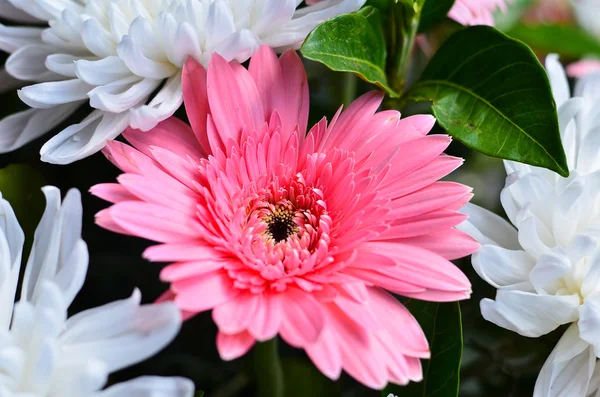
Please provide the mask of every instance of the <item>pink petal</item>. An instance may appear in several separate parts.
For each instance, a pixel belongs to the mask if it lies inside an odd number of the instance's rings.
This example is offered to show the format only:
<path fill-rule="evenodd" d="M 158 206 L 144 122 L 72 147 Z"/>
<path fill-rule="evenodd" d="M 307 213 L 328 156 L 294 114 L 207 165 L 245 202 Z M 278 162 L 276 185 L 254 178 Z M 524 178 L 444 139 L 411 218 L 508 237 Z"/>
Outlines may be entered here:
<path fill-rule="evenodd" d="M 437 181 L 459 167 L 463 163 L 463 159 L 445 155 L 440 155 L 432 161 L 415 172 L 405 176 L 402 179 L 402 183 L 393 183 L 381 189 L 380 193 L 396 197 L 400 197 L 418 190 Z"/>
<path fill-rule="evenodd" d="M 248 332 L 243 332 L 233 335 L 229 335 L 218 331 L 216 343 L 219 354 L 222 360 L 229 361 L 236 359 L 246 354 L 251 349 L 255 342 L 254 338 Z"/>
<path fill-rule="evenodd" d="M 229 334 L 236 334 L 246 330 L 257 310 L 260 303 L 261 303 L 258 295 L 251 293 L 241 293 L 234 299 L 224 303 L 214 308 L 212 314 L 213 319 L 221 332 Z"/>
<path fill-rule="evenodd" d="M 283 73 L 286 103 L 285 109 L 277 109 L 280 113 L 283 125 L 283 130 L 286 131 L 297 124 L 298 126 L 298 138 L 301 143 L 307 130 L 309 111 L 309 91 L 306 73 L 302 62 L 294 50 L 288 50 L 280 57 L 280 62 Z M 283 136 L 285 142 L 286 136 Z"/>
<path fill-rule="evenodd" d="M 229 63 L 216 53 L 212 58 L 208 71 L 208 95 L 211 113 L 214 122 L 220 135 L 221 141 L 226 143 L 229 138 L 238 143 L 243 129 L 258 130 L 265 122 L 264 111 L 259 93 L 255 83 L 247 70 L 239 64 Z"/>
<path fill-rule="evenodd" d="M 591 59 L 587 60 L 584 60 L 573 63 L 567 66 L 567 73 L 570 77 L 574 77 L 579 78 L 583 77 L 590 73 L 600 70 L 600 60 Z"/>
<path fill-rule="evenodd" d="M 95 196 L 112 203 L 117 203 L 123 201 L 129 201 L 136 200 L 136 197 L 133 195 L 125 188 L 119 184 L 113 183 L 104 183 L 95 185 L 90 189 L 90 193 Z"/>
<path fill-rule="evenodd" d="M 111 214 L 111 208 L 102 210 L 95 215 L 95 223 L 101 227 L 105 229 L 109 230 L 113 232 L 128 235 L 135 235 L 123 228 L 115 222 Z"/>
<path fill-rule="evenodd" d="M 175 263 L 167 266 L 161 271 L 160 276 L 161 280 L 168 282 L 175 282 L 180 280 L 203 275 L 217 271 L 223 268 L 228 262 L 216 260 L 219 258 L 211 259 L 206 260 L 191 262 Z"/>
<path fill-rule="evenodd" d="M 173 189 L 165 189 L 165 186 L 138 174 L 122 174 L 117 179 L 120 184 L 135 200 L 139 200 L 171 208 L 189 216 L 193 217 L 196 211 L 196 207 L 198 202 L 199 197 L 192 194 L 173 194 Z"/>
<path fill-rule="evenodd" d="M 206 129 L 207 121 L 207 116 L 210 112 L 208 100 L 207 85 L 207 73 L 205 68 L 192 57 L 188 57 L 183 69 L 182 78 L 182 87 L 186 112 L 192 128 L 195 135 L 204 152 L 210 155 L 211 149 L 208 141 Z"/>
<path fill-rule="evenodd" d="M 287 111 L 286 98 L 282 68 L 274 51 L 268 46 L 262 45 L 259 50 L 250 60 L 249 71 L 256 84 L 265 112 L 265 120 L 269 120 L 273 111 Z M 290 130 L 296 123 L 295 118 L 292 123 Z"/>
<path fill-rule="evenodd" d="M 362 249 L 372 250 L 393 260 L 398 265 L 393 268 L 387 268 L 380 272 L 385 276 L 395 280 L 412 284 L 433 291 L 455 292 L 461 295 L 470 293 L 471 287 L 469 280 L 457 267 L 445 259 L 427 250 L 402 244 L 379 242 L 364 243 Z M 396 291 L 406 296 L 416 296 L 409 291 Z M 422 296 L 424 292 L 416 292 Z"/>
<path fill-rule="evenodd" d="M 173 291 L 169 290 L 167 290 L 160 296 L 156 299 L 154 303 L 159 303 L 169 301 L 174 301 L 176 295 Z M 199 313 L 195 312 L 191 312 L 183 310 L 181 310 L 182 321 L 186 321 L 191 318 L 197 315 Z"/>
<path fill-rule="evenodd" d="M 153 261 L 160 262 L 183 261 L 190 261 L 211 260 L 216 254 L 216 252 L 212 246 L 206 245 L 206 243 L 202 241 L 191 241 L 184 243 L 171 243 L 152 246 L 146 249 L 143 254 L 144 258 Z"/>
<path fill-rule="evenodd" d="M 284 307 L 282 307 L 281 302 L 277 295 L 265 293 L 260 295 L 260 301 L 257 307 L 254 315 L 250 320 L 249 331 L 253 337 L 260 341 L 267 341 L 274 337 L 278 332 L 283 316 Z"/>
<path fill-rule="evenodd" d="M 131 159 L 130 154 L 133 152 L 137 152 L 137 150 L 121 142 L 115 141 L 108 141 L 105 147 L 102 151 L 107 158 L 111 162 L 120 169 L 125 172 L 134 173 L 139 173 L 139 169 L 133 160 Z"/>
<path fill-rule="evenodd" d="M 428 115 L 413 115 L 415 116 L 408 117 L 401 120 L 401 122 L 410 123 L 417 131 L 423 135 L 425 135 L 429 133 L 435 124 L 436 120 L 434 116 Z"/>
<path fill-rule="evenodd" d="M 406 307 L 390 294 L 379 288 L 369 288 L 371 307 L 374 312 L 381 320 L 395 347 L 404 355 L 422 358 L 429 358 L 430 355 L 428 342 L 419 324 Z"/>
<path fill-rule="evenodd" d="M 325 319 L 322 306 L 309 294 L 302 291 L 290 288 L 281 295 L 281 304 L 284 308 L 282 322 L 280 328 L 280 333 L 283 339 L 289 344 L 295 347 L 303 347 L 317 340 L 325 324 Z"/>
<path fill-rule="evenodd" d="M 329 149 L 338 148 L 346 148 L 345 143 L 349 149 L 351 143 L 353 143 L 358 136 L 364 134 L 364 128 L 370 121 L 383 99 L 383 94 L 378 91 L 372 91 L 363 95 L 354 101 L 340 116 L 338 120 L 330 124 L 328 133 L 325 140 L 322 141 L 318 149 L 325 152 Z"/>
<path fill-rule="evenodd" d="M 176 293 L 175 303 L 183 310 L 197 312 L 206 311 L 233 299 L 241 292 L 234 288 L 232 280 L 224 272 L 220 271 L 187 280 L 172 283 L 172 288 Z"/>
<path fill-rule="evenodd" d="M 201 231 L 196 220 L 178 211 L 172 209 L 168 207 L 155 204 L 140 202 L 122 202 L 112 206 L 109 211 L 113 221 L 121 228 L 134 235 L 151 240 L 161 242 L 177 242 L 194 238 L 200 235 Z"/>
<path fill-rule="evenodd" d="M 338 380 L 341 374 L 342 368 L 342 362 L 341 353 L 338 345 L 339 343 L 334 333 L 326 327 L 321 334 L 319 338 L 315 343 L 308 345 L 305 349 L 307 354 L 316 366 L 324 375 L 333 380 Z"/>
<path fill-rule="evenodd" d="M 395 199 L 392 203 L 394 208 L 389 218 L 398 219 L 410 217 L 440 209 L 452 203 L 457 201 L 473 190 L 467 186 L 452 182 L 438 182 L 405 196 Z"/>
<path fill-rule="evenodd" d="M 389 229 L 380 236 L 380 240 L 389 239 L 406 238 L 430 234 L 449 229 L 459 224 L 468 218 L 467 215 L 453 210 L 439 209 L 430 212 L 396 221 Z"/>
<path fill-rule="evenodd" d="M 130 128 L 123 132 L 123 136 L 137 149 L 148 156 L 152 157 L 150 150 L 150 146 L 159 146 L 184 158 L 190 157 L 197 162 L 202 158 L 206 157 L 206 153 L 200 145 L 191 128 L 182 121 L 173 116 L 160 123 L 150 131 L 143 131 Z"/>
<path fill-rule="evenodd" d="M 419 247 L 433 252 L 449 260 L 453 260 L 464 257 L 471 254 L 480 248 L 480 244 L 472 237 L 466 233 L 455 229 L 451 229 L 433 234 L 402 239 L 397 241 L 405 244 Z"/>

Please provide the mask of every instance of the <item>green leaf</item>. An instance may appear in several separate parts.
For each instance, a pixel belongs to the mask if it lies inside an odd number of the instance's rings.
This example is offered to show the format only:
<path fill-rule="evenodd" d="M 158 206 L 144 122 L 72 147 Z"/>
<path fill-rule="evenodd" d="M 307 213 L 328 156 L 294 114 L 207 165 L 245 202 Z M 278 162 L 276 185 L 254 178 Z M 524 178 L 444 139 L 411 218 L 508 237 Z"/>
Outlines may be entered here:
<path fill-rule="evenodd" d="M 414 300 L 409 300 L 406 305 L 421 326 L 430 344 L 431 356 L 430 360 L 423 360 L 423 381 L 418 383 L 410 383 L 405 387 L 390 384 L 382 393 L 382 397 L 387 397 L 389 393 L 404 397 L 454 397 L 458 396 L 460 381 L 460 367 L 462 356 L 463 341 L 462 334 L 462 323 L 459 302 L 446 303 L 426 302 Z"/>
<path fill-rule="evenodd" d="M 202 397 L 204 396 L 204 392 L 202 391 L 196 391 L 196 394 L 195 392 L 194 397 Z"/>
<path fill-rule="evenodd" d="M 526 43 L 536 50 L 545 53 L 558 53 L 564 56 L 572 58 L 580 58 L 587 55 L 596 55 L 600 56 L 600 43 L 592 36 L 577 27 L 545 24 L 535 25 L 527 25 L 519 24 L 506 33 L 510 36 Z"/>
<path fill-rule="evenodd" d="M 455 0 L 425 0 L 423 8 L 421 12 L 421 17 L 418 31 L 421 33 L 426 31 L 435 25 L 445 20 L 450 10 L 455 2 Z"/>
<path fill-rule="evenodd" d="M 401 103 L 432 101 L 432 110 L 439 123 L 451 135 L 469 147 L 487 155 L 547 168 L 567 177 L 569 173 L 566 158 L 560 136 L 556 107 L 547 75 L 534 54 L 526 45 L 503 34 L 493 28 L 485 26 L 475 26 L 458 31 L 446 41 L 433 57 L 420 78 L 402 98 Z"/>
<path fill-rule="evenodd" d="M 393 97 L 397 97 L 396 93 L 389 87 L 385 72 L 387 55 L 385 39 L 379 11 L 372 7 L 366 7 L 355 13 L 339 16 L 321 24 L 310 33 L 301 48 L 301 52 L 305 58 L 323 63 L 331 69 L 337 71 L 352 72 L 368 82 L 375 84 L 384 89 Z"/>

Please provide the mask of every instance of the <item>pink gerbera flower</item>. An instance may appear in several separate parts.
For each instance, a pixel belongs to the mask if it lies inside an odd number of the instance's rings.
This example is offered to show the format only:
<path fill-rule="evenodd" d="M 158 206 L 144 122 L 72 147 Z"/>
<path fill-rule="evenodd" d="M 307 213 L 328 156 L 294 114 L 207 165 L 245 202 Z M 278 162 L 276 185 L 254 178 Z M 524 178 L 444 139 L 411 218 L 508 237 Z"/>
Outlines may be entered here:
<path fill-rule="evenodd" d="M 97 215 L 97 224 L 117 232 L 138 236 L 163 243 L 145 250 L 148 260 L 174 262 L 163 270 L 160 278 L 172 284 L 166 297 L 175 301 L 184 312 L 196 313 L 212 309 L 218 329 L 217 346 L 222 358 L 228 360 L 244 355 L 257 340 L 266 341 L 279 334 L 288 344 L 305 350 L 319 369 L 335 380 L 343 369 L 371 388 L 383 388 L 388 381 L 401 384 L 422 379 L 420 359 L 430 356 L 426 339 L 416 320 L 388 291 L 412 298 L 436 301 L 453 301 L 470 297 L 469 279 L 448 260 L 468 255 L 478 247 L 475 241 L 452 227 L 466 219 L 458 210 L 471 198 L 470 188 L 456 183 L 437 181 L 462 164 L 460 159 L 442 155 L 451 138 L 444 135 L 426 135 L 435 122 L 431 116 L 416 116 L 401 120 L 398 111 L 375 112 L 383 99 L 380 92 L 369 93 L 356 100 L 344 113 L 337 112 L 329 126 L 324 118 L 306 134 L 309 106 L 309 96 L 305 71 L 296 53 L 289 51 L 278 59 L 272 50 L 264 46 L 251 60 L 248 70 L 215 54 L 207 70 L 190 58 L 185 65 L 183 76 L 184 101 L 192 128 L 172 117 L 147 133 L 130 129 L 123 134 L 133 147 L 114 141 L 104 150 L 108 158 L 124 172 L 116 183 L 93 186 L 92 193 L 115 204 Z"/>
<path fill-rule="evenodd" d="M 494 26 L 494 21 L 493 14 L 498 9 L 505 11 L 506 9 L 506 4 L 511 0 L 456 0 L 448 15 L 450 18 L 461 24 L 470 26 L 475 25 L 485 25 Z"/>

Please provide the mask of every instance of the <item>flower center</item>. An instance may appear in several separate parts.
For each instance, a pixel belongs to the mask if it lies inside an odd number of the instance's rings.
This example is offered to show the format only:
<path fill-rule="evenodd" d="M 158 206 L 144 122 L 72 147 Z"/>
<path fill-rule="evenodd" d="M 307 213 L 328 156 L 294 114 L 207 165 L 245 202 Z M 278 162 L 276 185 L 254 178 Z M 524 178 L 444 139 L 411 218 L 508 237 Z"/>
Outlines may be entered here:
<path fill-rule="evenodd" d="M 283 208 L 279 207 L 273 212 L 267 215 L 264 221 L 267 225 L 266 233 L 277 242 L 285 240 L 290 236 L 298 232 L 298 226 L 294 221 L 295 216 L 294 211 L 288 208 Z"/>

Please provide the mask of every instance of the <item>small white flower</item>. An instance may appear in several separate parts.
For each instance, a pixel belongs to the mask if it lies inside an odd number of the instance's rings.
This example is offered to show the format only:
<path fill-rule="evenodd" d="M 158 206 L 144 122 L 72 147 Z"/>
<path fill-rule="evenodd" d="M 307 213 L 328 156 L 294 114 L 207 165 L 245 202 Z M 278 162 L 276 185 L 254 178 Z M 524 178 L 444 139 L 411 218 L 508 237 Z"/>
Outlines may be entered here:
<path fill-rule="evenodd" d="M 206 66 L 214 52 L 229 60 L 245 61 L 263 44 L 282 50 L 299 47 L 308 33 L 320 23 L 337 15 L 358 10 L 367 0 L 326 0 L 317 4 L 297 9 L 302 0 L 0 0 L 0 15 L 15 19 L 30 16 L 49 23 L 49 28 L 0 26 L 0 49 L 11 53 L 5 65 L 7 73 L 17 80 L 40 83 L 21 88 L 19 97 L 33 109 L 11 115 L 0 122 L 0 152 L 7 152 L 20 147 L 55 127 L 82 105 L 88 103 L 95 110 L 79 124 L 69 126 L 45 144 L 41 151 L 42 160 L 52 163 L 65 164 L 87 157 L 104 147 L 107 141 L 115 138 L 128 126 L 147 131 L 174 113 L 182 103 L 181 70 L 187 56 L 192 56 Z"/>
<path fill-rule="evenodd" d="M 159 351 L 175 337 L 181 325 L 180 311 L 171 303 L 140 306 L 140 293 L 136 289 L 131 298 L 84 311 L 67 320 L 67 309 L 84 282 L 88 264 L 87 246 L 81 238 L 81 222 L 82 212 L 80 195 L 77 190 L 70 190 L 61 206 L 60 192 L 56 188 L 48 187 L 43 189 L 47 202 L 46 209 L 35 234 L 34 242 L 25 271 L 20 302 L 13 306 L 24 239 L 22 231 L 8 202 L 0 197 L 0 397 L 131 397 L 191 397 L 195 388 L 189 380 L 181 378 L 142 377 L 103 389 L 110 373 L 143 360 Z"/>
<path fill-rule="evenodd" d="M 574 13 L 578 23 L 591 34 L 600 39 L 600 3 L 596 0 L 570 0 L 573 7 Z"/>
<path fill-rule="evenodd" d="M 528 337 L 538 337 L 550 332 L 564 324 L 571 324 L 545 363 L 536 383 L 534 397 L 580 396 L 585 397 L 595 392 L 598 387 L 600 366 L 596 367 L 597 357 L 600 357 L 600 155 L 600 115 L 596 109 L 600 104 L 600 75 L 590 75 L 576 85 L 574 98 L 570 98 L 569 86 L 563 69 L 555 56 L 549 56 L 546 64 L 557 106 L 563 145 L 565 149 L 571 174 L 567 179 L 548 170 L 506 161 L 507 183 L 501 194 L 502 204 L 512 225 L 490 212 L 473 205 L 466 206 L 464 210 L 471 218 L 459 227 L 470 233 L 482 243 L 482 247 L 472 258 L 474 268 L 481 277 L 498 290 L 495 300 L 485 299 L 480 303 L 483 317 L 498 325 Z"/>

